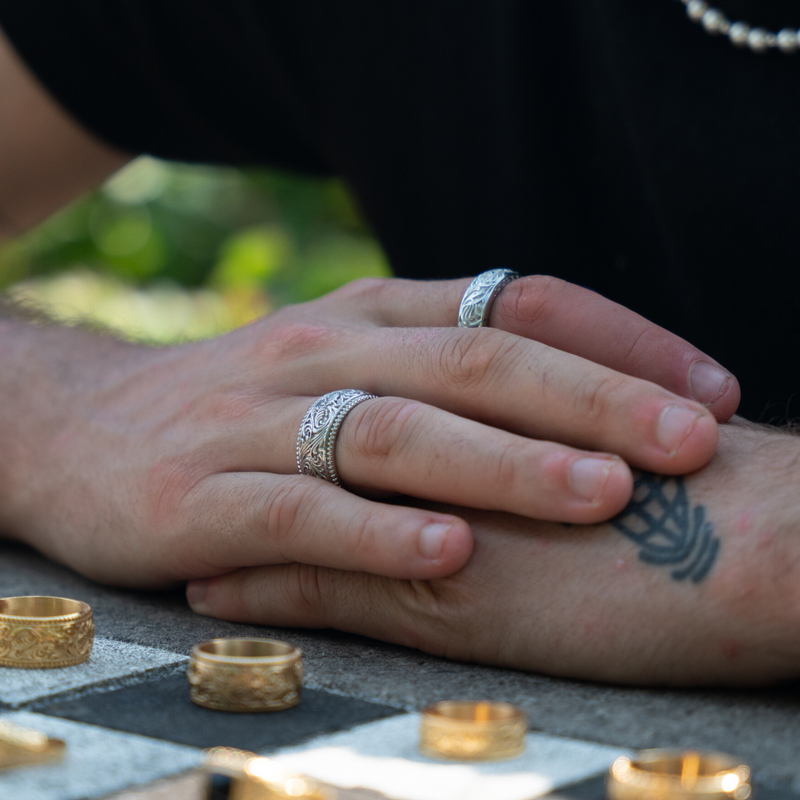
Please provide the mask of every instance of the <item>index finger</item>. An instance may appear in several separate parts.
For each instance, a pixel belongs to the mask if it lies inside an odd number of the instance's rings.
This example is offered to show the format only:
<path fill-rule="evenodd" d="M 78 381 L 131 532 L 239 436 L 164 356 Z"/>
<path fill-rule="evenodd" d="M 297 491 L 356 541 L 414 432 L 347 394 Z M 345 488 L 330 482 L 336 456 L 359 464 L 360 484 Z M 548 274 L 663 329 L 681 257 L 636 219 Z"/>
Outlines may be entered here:
<path fill-rule="evenodd" d="M 503 289 L 492 306 L 490 318 L 491 326 L 578 356 L 625 374 L 653 382 L 678 395 L 695 400 L 709 408 L 719 421 L 728 420 L 735 412 L 741 396 L 738 381 L 716 361 L 680 337 L 654 324 L 635 312 L 592 291 L 550 276 L 537 275 L 520 278 Z M 456 324 L 461 298 L 472 279 L 423 282 L 399 280 L 377 281 L 364 285 L 360 306 L 374 309 L 376 323 L 392 327 L 450 327 Z M 365 304 L 363 293 L 369 293 L 371 302 Z"/>

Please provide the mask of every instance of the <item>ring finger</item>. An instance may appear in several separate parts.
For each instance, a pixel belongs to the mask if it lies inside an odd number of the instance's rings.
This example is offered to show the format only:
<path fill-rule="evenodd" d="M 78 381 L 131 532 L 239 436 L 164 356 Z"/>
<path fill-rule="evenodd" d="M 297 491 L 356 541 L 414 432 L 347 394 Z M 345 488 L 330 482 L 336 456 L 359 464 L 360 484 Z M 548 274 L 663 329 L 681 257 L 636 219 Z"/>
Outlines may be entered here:
<path fill-rule="evenodd" d="M 476 508 L 509 512 L 535 518 L 585 524 L 605 520 L 622 510 L 630 498 L 633 483 L 629 467 L 617 457 L 523 437 L 479 423 L 426 404 L 397 397 L 382 397 L 367 400 L 352 408 L 340 426 L 334 449 L 335 468 L 344 487 L 365 495 L 398 494 Z M 294 434 L 312 402 L 307 398 L 289 398 L 270 403 L 270 419 L 286 421 L 272 426 L 273 447 L 263 448 L 264 436 L 243 437 L 255 444 L 247 459 L 252 468 L 290 474 L 297 471 Z"/>

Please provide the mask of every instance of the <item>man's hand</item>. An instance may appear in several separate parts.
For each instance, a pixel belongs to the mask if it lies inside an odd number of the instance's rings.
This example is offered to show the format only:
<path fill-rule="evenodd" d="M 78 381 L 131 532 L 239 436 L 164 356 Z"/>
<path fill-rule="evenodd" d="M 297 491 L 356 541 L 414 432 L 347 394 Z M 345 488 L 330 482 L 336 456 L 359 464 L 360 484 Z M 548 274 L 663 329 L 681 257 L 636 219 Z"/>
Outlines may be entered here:
<path fill-rule="evenodd" d="M 707 468 L 684 479 L 641 475 L 631 504 L 621 516 L 602 526 L 578 527 L 536 522 L 509 515 L 459 511 L 472 525 L 477 542 L 468 566 L 453 576 L 427 581 L 402 581 L 300 565 L 248 569 L 214 579 L 189 584 L 188 597 L 195 611 L 229 620 L 291 626 L 332 627 L 414 647 L 443 656 L 579 678 L 634 684 L 752 684 L 800 676 L 800 580 L 800 502 L 798 498 L 800 438 L 739 425 L 723 427 L 719 453 Z"/>
<path fill-rule="evenodd" d="M 492 329 L 465 330 L 452 327 L 467 280 L 436 283 L 371 280 L 358 282 L 311 303 L 288 308 L 219 339 L 161 349 L 119 342 L 83 330 L 30 326 L 8 320 L 0 334 L 6 379 L 0 390 L 4 414 L 0 424 L 0 522 L 4 530 L 96 580 L 147 587 L 220 574 L 242 567 L 293 562 L 407 578 L 434 578 L 455 572 L 468 560 L 473 542 L 468 524 L 458 516 L 379 502 L 381 497 L 396 494 L 543 519 L 585 523 L 608 519 L 626 506 L 632 490 L 631 466 L 677 475 L 700 467 L 712 457 L 719 436 L 713 415 L 701 405 L 640 378 L 658 378 L 677 392 L 687 392 L 691 368 L 714 364 L 688 344 L 597 295 L 550 278 L 534 277 L 516 280 L 501 293 L 492 311 Z M 300 421 L 316 397 L 342 387 L 361 389 L 380 396 L 353 408 L 342 427 L 335 455 L 345 490 L 296 473 L 295 446 Z M 707 397 L 721 417 L 732 412 L 739 397 L 735 380 L 721 371 L 719 384 Z M 585 354 L 640 377 L 632 377 L 581 357 Z M 541 343 L 557 340 L 563 350 Z"/>

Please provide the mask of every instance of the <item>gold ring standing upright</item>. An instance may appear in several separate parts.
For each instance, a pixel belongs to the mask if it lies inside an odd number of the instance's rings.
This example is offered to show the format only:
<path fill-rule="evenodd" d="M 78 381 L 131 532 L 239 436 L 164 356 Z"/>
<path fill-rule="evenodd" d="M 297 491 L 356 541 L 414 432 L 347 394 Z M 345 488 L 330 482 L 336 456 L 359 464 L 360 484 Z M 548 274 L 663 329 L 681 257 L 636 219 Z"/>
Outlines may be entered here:
<path fill-rule="evenodd" d="M 18 668 L 60 668 L 80 664 L 88 659 L 92 651 L 95 631 L 91 607 L 83 602 L 65 598 L 45 596 L 0 597 L 0 666 Z"/>
<path fill-rule="evenodd" d="M 607 797 L 611 800 L 748 800 L 752 792 L 749 767 L 730 755 L 719 753 L 684 752 L 661 749 L 639 751 L 633 758 L 623 757 L 616 759 L 609 770 L 607 781 Z"/>
<path fill-rule="evenodd" d="M 508 703 L 480 701 L 442 701 L 422 710 L 420 730 L 420 752 L 427 757 L 463 760 L 502 760 L 516 757 L 523 752 L 527 724 L 523 711 Z"/>
<path fill-rule="evenodd" d="M 195 704 L 216 710 L 239 712 L 261 712 L 287 709 L 299 703 L 302 686 L 303 668 L 300 649 L 283 641 L 255 638 L 212 639 L 198 644 L 192 650 L 187 671 L 191 699 Z"/>

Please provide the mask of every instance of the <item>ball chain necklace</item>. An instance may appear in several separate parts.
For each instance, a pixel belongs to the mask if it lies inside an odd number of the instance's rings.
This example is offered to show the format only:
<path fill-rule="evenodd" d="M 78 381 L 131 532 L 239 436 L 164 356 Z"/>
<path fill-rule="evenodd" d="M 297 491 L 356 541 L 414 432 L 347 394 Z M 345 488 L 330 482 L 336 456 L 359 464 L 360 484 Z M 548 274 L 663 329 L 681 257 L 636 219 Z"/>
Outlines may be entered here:
<path fill-rule="evenodd" d="M 777 32 L 772 32 L 760 27 L 752 27 L 743 21 L 731 22 L 721 10 L 712 7 L 704 0 L 679 0 L 685 5 L 688 17 L 693 21 L 702 25 L 708 34 L 726 36 L 732 44 L 738 47 L 746 47 L 756 53 L 762 53 L 772 49 L 777 49 L 786 54 L 790 54 L 800 51 L 800 31 L 793 28 L 784 28 Z"/>

